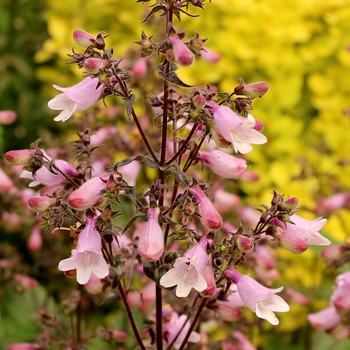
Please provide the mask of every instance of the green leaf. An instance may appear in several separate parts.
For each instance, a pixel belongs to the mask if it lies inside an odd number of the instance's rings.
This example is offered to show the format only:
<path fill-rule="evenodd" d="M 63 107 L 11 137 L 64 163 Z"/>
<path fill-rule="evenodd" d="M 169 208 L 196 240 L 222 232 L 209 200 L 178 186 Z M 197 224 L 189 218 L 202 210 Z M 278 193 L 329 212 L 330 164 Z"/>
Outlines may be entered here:
<path fill-rule="evenodd" d="M 128 120 L 131 125 L 132 122 L 131 115 L 132 113 L 133 105 L 135 101 L 136 97 L 135 94 L 130 94 L 128 97 L 124 98 L 125 103 L 127 112 Z"/>

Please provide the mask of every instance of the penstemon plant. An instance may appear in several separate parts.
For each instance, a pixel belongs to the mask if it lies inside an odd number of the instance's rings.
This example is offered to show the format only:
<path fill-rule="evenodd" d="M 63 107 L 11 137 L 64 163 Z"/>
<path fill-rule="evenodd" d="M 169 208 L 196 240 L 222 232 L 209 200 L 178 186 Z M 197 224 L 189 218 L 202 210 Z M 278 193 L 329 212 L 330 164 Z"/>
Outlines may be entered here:
<path fill-rule="evenodd" d="M 247 154 L 253 150 L 252 144 L 266 144 L 267 138 L 262 134 L 263 124 L 251 115 L 253 100 L 268 93 L 268 84 L 264 82 L 246 84 L 241 77 L 231 92 L 219 92 L 212 86 L 201 87 L 188 85 L 177 74 L 178 67 L 189 67 L 208 52 L 198 32 L 191 38 L 174 23 L 189 14 L 188 7 L 204 8 L 204 0 L 159 0 L 150 9 L 144 21 L 160 21 L 163 29 L 156 39 L 142 30 L 137 59 L 127 62 L 113 56 L 113 49 L 106 47 L 107 35 L 102 32 L 96 36 L 82 30 L 75 30 L 73 37 L 79 49 L 74 47 L 69 64 L 75 64 L 84 71 L 83 80 L 75 86 L 64 88 L 54 85 L 61 93 L 48 102 L 49 109 L 61 111 L 53 120 L 70 123 L 76 112 L 83 111 L 110 96 L 124 101 L 127 125 L 121 120 L 115 128 L 109 115 L 96 131 L 88 127 L 77 133 L 78 139 L 71 143 L 75 151 L 76 164 L 58 158 L 35 142 L 29 150 L 8 151 L 4 157 L 12 165 L 25 165 L 21 177 L 32 180 L 30 187 L 41 185 L 41 190 L 28 198 L 28 206 L 41 217 L 41 223 L 48 232 L 72 237 L 74 241 L 64 240 L 72 252 L 58 263 L 58 269 L 68 276 L 76 279 L 76 289 L 66 304 L 69 313 L 77 312 L 75 333 L 66 333 L 57 316 L 44 311 L 38 313 L 44 326 L 57 329 L 63 337 L 40 337 L 31 349 L 47 349 L 53 346 L 70 349 L 85 349 L 93 335 L 82 330 L 83 286 L 92 294 L 101 293 L 104 304 L 116 299 L 122 302 L 134 336 L 128 336 L 120 330 L 99 327 L 95 335 L 114 345 L 142 349 L 255 349 L 242 333 L 253 322 L 243 317 L 241 308 L 245 306 L 259 317 L 276 326 L 279 322 L 274 312 L 289 312 L 288 303 L 279 294 L 283 288 L 269 289 L 242 272 L 250 266 L 258 276 L 265 276 L 274 269 L 272 249 L 279 244 L 295 254 L 303 253 L 311 245 L 327 245 L 331 242 L 318 232 L 326 222 L 326 218 L 309 221 L 298 216 L 299 200 L 273 192 L 270 205 L 261 205 L 258 218 L 248 210 L 240 210 L 232 222 L 233 206 L 238 206 L 239 197 L 222 189 L 225 179 L 233 179 L 238 189 L 240 178 L 249 177 L 247 161 L 231 153 Z M 242 320 L 221 339 L 210 339 L 202 326 L 213 317 L 220 323 Z M 143 323 L 140 327 L 140 311 L 135 318 L 135 307 L 141 310 Z M 110 142 L 108 148 L 101 145 L 100 141 Z M 208 177 L 217 179 L 213 184 L 208 182 Z"/>

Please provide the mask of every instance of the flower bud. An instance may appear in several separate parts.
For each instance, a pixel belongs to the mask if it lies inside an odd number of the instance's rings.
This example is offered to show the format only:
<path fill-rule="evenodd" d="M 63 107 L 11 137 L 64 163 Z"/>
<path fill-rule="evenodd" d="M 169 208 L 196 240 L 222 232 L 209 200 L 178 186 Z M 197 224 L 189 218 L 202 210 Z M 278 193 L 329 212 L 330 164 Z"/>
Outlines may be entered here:
<path fill-rule="evenodd" d="M 172 49 L 168 49 L 165 54 L 166 58 L 169 62 L 173 62 L 175 59 L 174 50 Z"/>
<path fill-rule="evenodd" d="M 243 235 L 238 234 L 237 236 L 236 234 L 236 239 L 237 245 L 240 251 L 245 253 L 250 251 L 253 249 L 254 245 L 251 239 Z"/>
<path fill-rule="evenodd" d="M 265 82 L 259 82 L 257 83 L 247 84 L 244 88 L 244 94 L 248 96 L 253 98 L 257 97 L 261 97 L 267 93 L 269 89 L 269 87 L 267 83 Z"/>
<path fill-rule="evenodd" d="M 253 129 L 259 131 L 257 132 L 261 132 L 264 128 L 264 125 L 262 121 L 258 120 L 255 120 L 255 124 L 253 128 Z"/>
<path fill-rule="evenodd" d="M 92 57 L 94 58 L 89 58 L 85 60 L 83 66 L 85 67 L 84 68 L 88 74 L 97 74 L 103 69 L 107 66 L 109 61 L 105 59 L 98 58 Z"/>
<path fill-rule="evenodd" d="M 33 230 L 32 231 L 28 240 L 27 245 L 29 251 L 34 252 L 40 250 L 40 249 L 42 245 L 42 239 L 40 230 L 38 226 L 34 226 Z"/>
<path fill-rule="evenodd" d="M 15 150 L 9 151 L 5 153 L 5 160 L 12 165 L 23 165 L 27 163 L 35 153 L 35 150 L 29 150 L 25 149 L 23 150 Z"/>
<path fill-rule="evenodd" d="M 105 190 L 106 183 L 104 182 L 110 178 L 108 174 L 101 178 L 97 177 L 91 179 L 85 183 L 78 189 L 72 192 L 69 197 L 68 200 L 69 205 L 74 209 L 81 211 L 85 210 L 93 206 L 98 203 L 101 198 L 101 191 Z M 104 179 L 105 181 L 101 180 Z"/>
<path fill-rule="evenodd" d="M 198 209 L 203 225 L 210 229 L 215 231 L 220 229 L 222 227 L 223 221 L 220 215 L 213 204 L 209 199 L 203 192 L 200 187 L 196 186 L 197 187 L 190 188 L 189 190 L 198 202 Z"/>
<path fill-rule="evenodd" d="M 193 63 L 194 59 L 194 55 L 190 50 L 181 40 L 177 35 L 169 36 L 169 40 L 171 41 L 173 47 L 174 55 L 174 59 L 177 64 L 184 66 L 189 66 Z"/>
<path fill-rule="evenodd" d="M 282 203 L 283 210 L 289 211 L 297 209 L 299 206 L 299 202 L 298 198 L 294 197 L 291 197 Z"/>
<path fill-rule="evenodd" d="M 11 110 L 2 110 L 4 111 L 0 111 L 0 124 L 5 125 L 12 124 L 17 118 L 17 116 L 15 112 Z"/>
<path fill-rule="evenodd" d="M 158 219 L 160 212 L 160 208 L 150 208 L 147 213 L 148 217 L 148 221 L 144 226 L 139 238 L 138 251 L 143 257 L 146 261 L 155 261 L 159 260 L 162 255 L 164 251 L 164 239 L 161 226 L 158 221 Z"/>
<path fill-rule="evenodd" d="M 86 48 L 93 44 L 95 41 L 96 40 L 94 36 L 87 32 L 82 30 L 75 30 L 73 33 L 73 38 L 77 45 L 81 46 Z"/>
<path fill-rule="evenodd" d="M 293 253 L 298 254 L 302 253 L 307 250 L 308 246 L 306 242 L 303 241 L 303 240 L 292 235 L 284 232 L 278 232 L 277 235 L 278 240 L 282 246 Z"/>
<path fill-rule="evenodd" d="M 28 200 L 28 207 L 32 210 L 36 212 L 39 212 L 47 210 L 47 209 L 57 201 L 55 200 L 57 199 L 44 196 L 33 196 L 35 197 L 30 197 Z"/>
<path fill-rule="evenodd" d="M 204 107 L 205 106 L 207 101 L 206 100 L 204 96 L 200 95 L 197 95 L 193 97 L 192 102 L 193 100 L 193 105 L 194 105 L 196 109 L 200 109 Z"/>

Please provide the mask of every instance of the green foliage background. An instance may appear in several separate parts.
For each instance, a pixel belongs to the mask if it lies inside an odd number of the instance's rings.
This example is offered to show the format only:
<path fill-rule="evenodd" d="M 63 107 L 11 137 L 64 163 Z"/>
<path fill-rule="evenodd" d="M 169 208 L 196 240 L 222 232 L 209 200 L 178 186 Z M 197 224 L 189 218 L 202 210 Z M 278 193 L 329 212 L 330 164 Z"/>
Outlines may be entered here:
<path fill-rule="evenodd" d="M 267 81 L 270 87 L 269 93 L 256 103 L 253 115 L 264 122 L 268 145 L 255 148 L 247 157 L 253 171 L 260 175 L 260 180 L 254 183 L 243 183 L 247 203 L 253 206 L 269 202 L 272 190 L 299 198 L 302 205 L 301 215 L 310 218 L 319 198 L 328 196 L 335 192 L 349 191 L 350 155 L 350 3 L 346 0 L 213 0 L 204 11 L 192 8 L 189 12 L 201 15 L 197 18 L 182 17 L 182 23 L 177 23 L 178 28 L 187 30 L 188 36 L 194 36 L 196 29 L 202 38 L 208 38 L 206 46 L 221 54 L 222 60 L 214 65 L 198 59 L 192 67 L 180 69 L 180 75 L 187 83 L 202 86 L 208 83 L 217 85 L 219 90 L 231 92 L 237 84 L 236 76 L 242 76 L 246 82 Z M 42 133 L 61 134 L 69 131 L 69 122 L 62 124 L 53 123 L 54 114 L 46 106 L 47 101 L 57 93 L 50 85 L 70 86 L 80 80 L 82 72 L 66 65 L 73 43 L 71 35 L 75 29 L 83 29 L 95 34 L 103 31 L 109 34 L 108 44 L 115 48 L 115 57 L 122 57 L 128 53 L 130 45 L 139 48 L 132 42 L 140 39 L 140 32 L 143 28 L 148 35 L 157 34 L 160 22 L 144 26 L 141 22 L 146 13 L 143 5 L 135 1 L 115 0 L 81 0 L 60 1 L 9 0 L 0 2 L 0 109 L 14 109 L 20 118 L 13 126 L 0 127 L 0 153 L 17 148 L 25 148 Z M 266 332 L 270 336 L 263 349 L 280 349 L 282 340 L 284 349 L 304 349 L 307 343 L 310 349 L 324 349 L 332 344 L 340 349 L 345 345 L 334 345 L 331 339 L 323 335 L 311 338 L 305 314 L 327 305 L 332 275 L 324 271 L 324 266 L 318 257 L 320 250 L 309 249 L 301 258 L 280 250 L 282 272 L 279 284 L 290 285 L 311 297 L 315 301 L 309 310 L 292 304 L 292 312 L 282 316 L 281 324 L 272 331 L 267 325 Z M 340 243 L 349 236 L 350 215 L 346 208 L 330 216 L 323 233 L 336 243 Z"/>

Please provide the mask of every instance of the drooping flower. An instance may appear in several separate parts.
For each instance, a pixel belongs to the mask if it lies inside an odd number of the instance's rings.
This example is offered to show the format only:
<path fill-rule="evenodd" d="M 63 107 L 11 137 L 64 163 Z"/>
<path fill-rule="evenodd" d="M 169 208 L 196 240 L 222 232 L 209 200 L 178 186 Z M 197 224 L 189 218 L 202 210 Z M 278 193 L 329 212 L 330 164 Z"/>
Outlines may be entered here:
<path fill-rule="evenodd" d="M 201 240 L 201 242 L 195 245 L 188 250 L 186 252 L 183 257 L 177 258 L 172 269 L 171 269 L 161 277 L 160 282 L 161 286 L 168 288 L 176 285 L 176 296 L 181 297 L 187 297 L 193 287 L 196 291 L 201 292 L 208 288 L 207 282 L 203 275 L 204 275 L 207 263 L 209 258 L 206 249 L 207 242 L 205 240 Z"/>
<path fill-rule="evenodd" d="M 60 114 L 53 119 L 56 121 L 60 121 L 64 122 L 70 118 L 74 112 L 82 111 L 90 107 L 98 101 L 101 97 L 104 88 L 106 83 L 99 84 L 99 80 L 96 78 L 87 77 L 79 83 L 73 86 L 66 88 L 60 87 L 56 85 L 53 85 L 55 89 L 61 91 L 62 93 L 56 96 L 48 102 L 48 107 L 53 110 L 63 110 Z"/>
<path fill-rule="evenodd" d="M 336 281 L 336 287 L 332 295 L 331 300 L 332 303 L 339 313 L 340 312 L 346 312 L 350 310 L 350 271 L 348 271 L 337 276 Z"/>
<path fill-rule="evenodd" d="M 76 248 L 72 250 L 72 256 L 59 262 L 58 269 L 61 271 L 68 271 L 76 269 L 76 274 L 78 283 L 83 285 L 88 282 L 92 274 L 99 278 L 105 278 L 109 273 L 109 269 L 107 264 L 102 255 L 102 246 L 100 234 L 98 232 L 95 227 L 95 222 L 98 216 L 86 216 L 86 226 L 81 232 L 78 237 L 78 242 Z"/>
<path fill-rule="evenodd" d="M 164 251 L 164 239 L 162 230 L 160 225 L 158 221 L 160 210 L 159 208 L 149 208 L 147 213 L 148 219 L 147 223 L 144 225 L 143 229 L 140 234 L 138 248 L 139 253 L 142 255 L 145 260 L 150 261 L 157 261 L 162 255 Z"/>
<path fill-rule="evenodd" d="M 198 202 L 198 211 L 201 217 L 201 220 L 204 226 L 205 226 L 211 230 L 219 230 L 222 226 L 223 222 L 222 218 L 209 198 L 207 197 L 199 186 L 196 186 L 189 189 L 190 192 L 195 198 Z"/>
<path fill-rule="evenodd" d="M 279 296 L 275 294 L 282 291 L 283 287 L 272 289 L 265 287 L 250 277 L 245 275 L 240 275 L 234 268 L 229 268 L 224 271 L 224 276 L 228 278 L 233 282 L 237 284 L 237 289 L 240 296 L 245 305 L 253 311 L 260 318 L 265 319 L 272 324 L 275 325 L 279 324 L 279 321 L 273 312 L 288 312 L 290 309 L 288 304 Z"/>
<path fill-rule="evenodd" d="M 172 43 L 173 49 L 173 53 L 175 62 L 183 66 L 189 66 L 193 63 L 194 59 L 194 55 L 191 51 L 181 40 L 177 35 L 174 35 L 169 37 L 170 42 Z"/>
<path fill-rule="evenodd" d="M 200 154 L 202 160 L 209 165 L 212 170 L 217 174 L 222 177 L 231 179 L 238 177 L 245 172 L 247 168 L 247 164 L 246 160 L 235 157 L 219 150 L 214 150 L 209 152 L 201 151 Z"/>
<path fill-rule="evenodd" d="M 319 330 L 323 330 L 328 331 L 334 328 L 339 324 L 341 323 L 341 318 L 336 309 L 333 305 L 329 307 L 324 309 L 318 312 L 310 314 L 308 314 L 307 318 L 310 323 L 311 323 L 312 327 Z"/>
<path fill-rule="evenodd" d="M 106 174 L 100 177 L 95 177 L 91 179 L 86 182 L 76 190 L 72 192 L 68 198 L 68 202 L 70 206 L 76 210 L 81 211 L 85 210 L 93 206 L 98 203 L 101 198 L 101 191 L 105 189 L 107 180 L 109 179 L 109 174 Z"/>
<path fill-rule="evenodd" d="M 321 246 L 326 245 L 330 245 L 331 243 L 328 239 L 322 236 L 318 231 L 326 224 L 327 220 L 320 218 L 313 220 L 307 220 L 302 218 L 295 214 L 290 217 L 291 223 L 287 223 L 281 227 L 283 227 L 282 232 L 284 239 L 288 240 L 287 236 L 291 241 L 296 238 L 304 242 L 308 245 L 316 245 Z"/>
<path fill-rule="evenodd" d="M 183 315 L 179 316 L 175 311 L 173 311 L 170 318 L 169 322 L 165 322 L 163 326 L 166 340 L 168 344 L 172 343 L 176 336 L 178 335 L 173 345 L 175 349 L 179 349 L 190 327 L 190 323 L 187 316 Z M 194 343 L 198 343 L 200 340 L 200 335 L 196 332 L 192 332 L 187 342 Z"/>
<path fill-rule="evenodd" d="M 211 101 L 207 103 L 212 109 L 215 124 L 214 128 L 221 138 L 232 144 L 235 151 L 244 154 L 249 153 L 252 149 L 251 144 L 263 144 L 267 142 L 267 137 L 255 129 L 256 121 L 250 113 L 247 118 L 241 117 L 226 106 L 221 106 Z"/>

